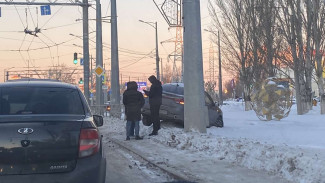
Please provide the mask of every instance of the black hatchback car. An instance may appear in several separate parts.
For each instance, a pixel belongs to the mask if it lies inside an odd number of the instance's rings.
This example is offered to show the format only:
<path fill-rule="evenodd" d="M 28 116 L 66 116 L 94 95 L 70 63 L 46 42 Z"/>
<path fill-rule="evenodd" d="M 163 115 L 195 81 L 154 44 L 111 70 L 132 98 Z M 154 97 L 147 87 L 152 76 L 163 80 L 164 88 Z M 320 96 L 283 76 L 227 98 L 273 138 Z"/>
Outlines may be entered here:
<path fill-rule="evenodd" d="M 162 104 L 160 108 L 159 115 L 160 119 L 162 120 L 175 121 L 183 125 L 184 123 L 184 101 L 184 87 L 184 83 L 168 83 L 163 85 L 162 86 L 163 90 L 162 97 Z M 224 127 L 223 118 L 223 114 L 220 108 L 216 106 L 211 97 L 206 91 L 205 93 L 205 103 L 208 108 L 209 122 L 209 127 L 213 126 L 220 127 Z M 144 125 L 151 125 L 150 114 L 150 109 L 149 102 L 148 98 L 145 98 L 146 102 L 142 110 L 142 114 L 143 118 L 142 120 Z"/>
<path fill-rule="evenodd" d="M 85 98 L 81 91 L 75 86 L 59 82 L 47 81 L 29 81 L 19 81 L 0 83 L 0 183 L 95 183 L 105 183 L 106 161 L 103 153 L 102 138 L 97 127 L 103 125 L 103 118 L 100 116 L 92 115 Z"/>

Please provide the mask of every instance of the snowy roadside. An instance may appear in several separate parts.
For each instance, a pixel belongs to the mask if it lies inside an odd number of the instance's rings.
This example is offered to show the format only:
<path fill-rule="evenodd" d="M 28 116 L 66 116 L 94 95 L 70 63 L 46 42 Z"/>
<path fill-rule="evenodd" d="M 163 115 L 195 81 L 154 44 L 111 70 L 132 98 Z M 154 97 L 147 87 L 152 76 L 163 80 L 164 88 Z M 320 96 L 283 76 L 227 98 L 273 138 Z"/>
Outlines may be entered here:
<path fill-rule="evenodd" d="M 315 139 L 323 136 L 322 132 L 325 126 L 322 121 L 322 116 L 315 114 L 308 116 L 296 116 L 294 110 L 289 118 L 279 122 L 260 122 L 252 112 L 244 112 L 239 104 L 233 104 L 223 107 L 225 118 L 225 128 L 209 128 L 207 134 L 192 133 L 186 133 L 181 129 L 169 124 L 163 124 L 158 136 L 147 139 L 173 148 L 180 152 L 184 152 L 187 156 L 191 156 L 190 152 L 198 152 L 205 158 L 212 157 L 218 160 L 222 160 L 254 170 L 263 171 L 282 177 L 290 181 L 304 183 L 321 183 L 325 182 L 325 153 L 324 139 Z M 105 133 L 110 134 L 118 134 L 123 135 L 125 132 L 125 122 L 122 120 L 106 118 L 104 129 Z M 150 133 L 152 129 L 141 125 L 141 135 L 146 135 Z M 303 141 L 299 140 L 302 137 Z"/>

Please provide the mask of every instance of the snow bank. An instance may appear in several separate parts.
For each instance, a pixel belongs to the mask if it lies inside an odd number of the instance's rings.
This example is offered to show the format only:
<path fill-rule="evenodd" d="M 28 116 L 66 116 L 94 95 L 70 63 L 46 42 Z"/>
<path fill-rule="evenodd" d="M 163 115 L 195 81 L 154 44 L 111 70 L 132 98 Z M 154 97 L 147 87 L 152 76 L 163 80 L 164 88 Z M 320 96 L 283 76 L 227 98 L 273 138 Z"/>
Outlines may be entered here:
<path fill-rule="evenodd" d="M 163 124 L 158 136 L 150 137 L 150 140 L 166 145 L 184 152 L 188 157 L 192 155 L 188 151 L 202 154 L 203 157 L 212 157 L 252 169 L 266 171 L 285 178 L 290 181 L 304 183 L 321 183 L 325 182 L 325 143 L 323 134 L 325 127 L 324 117 L 319 115 L 319 108 L 316 108 L 308 114 L 301 116 L 296 116 L 295 108 L 286 120 L 266 122 L 258 120 L 253 111 L 245 112 L 242 103 L 234 102 L 228 102 L 229 105 L 221 106 L 224 113 L 225 128 L 209 128 L 207 134 L 202 134 L 191 132 L 185 133 L 182 128 L 178 128 L 170 123 Z M 121 120 L 108 118 L 106 122 L 105 130 L 109 133 L 117 133 L 121 134 L 125 133 L 125 122 Z M 146 127 L 141 124 L 140 134 L 146 136 L 152 131 L 152 127 Z"/>

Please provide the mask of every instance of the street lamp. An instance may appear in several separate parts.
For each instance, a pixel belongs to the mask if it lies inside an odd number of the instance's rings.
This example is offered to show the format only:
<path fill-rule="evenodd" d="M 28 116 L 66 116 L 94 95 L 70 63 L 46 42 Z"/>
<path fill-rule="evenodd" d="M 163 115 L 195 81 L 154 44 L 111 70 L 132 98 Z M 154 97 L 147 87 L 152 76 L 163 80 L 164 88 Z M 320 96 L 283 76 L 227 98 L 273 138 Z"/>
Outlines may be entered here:
<path fill-rule="evenodd" d="M 139 20 L 139 22 L 147 24 L 154 28 L 156 33 L 156 71 L 157 79 L 160 80 L 159 67 L 159 59 L 158 44 L 158 35 L 157 22 L 148 22 L 141 20 Z"/>
<path fill-rule="evenodd" d="M 217 33 L 213 31 L 205 29 L 203 30 L 211 33 L 218 37 L 218 44 L 219 60 L 219 105 L 223 105 L 222 92 L 222 78 L 221 63 L 221 56 L 220 41 L 220 37 L 219 30 Z"/>

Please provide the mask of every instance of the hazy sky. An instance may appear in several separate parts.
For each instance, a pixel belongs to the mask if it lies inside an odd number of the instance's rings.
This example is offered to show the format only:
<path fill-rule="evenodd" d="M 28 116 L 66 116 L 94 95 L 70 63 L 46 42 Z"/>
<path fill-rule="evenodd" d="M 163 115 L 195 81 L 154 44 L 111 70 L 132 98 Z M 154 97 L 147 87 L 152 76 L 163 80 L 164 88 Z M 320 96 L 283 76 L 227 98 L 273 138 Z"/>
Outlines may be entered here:
<path fill-rule="evenodd" d="M 82 69 L 82 66 L 73 64 L 73 52 L 82 53 L 82 48 L 77 46 L 82 46 L 82 39 L 69 35 L 73 34 L 77 36 L 82 36 L 82 21 L 75 21 L 82 18 L 82 11 L 81 7 L 61 6 L 51 6 L 52 15 L 46 16 L 41 16 L 39 6 L 24 6 L 0 5 L 1 9 L 0 26 L 0 81 L 3 81 L 3 73 L 5 69 L 16 70 L 27 66 L 43 68 L 63 63 L 69 66 Z M 155 58 L 145 58 L 139 61 L 144 55 L 149 53 L 155 49 L 155 30 L 148 25 L 137 21 L 140 20 L 158 22 L 158 30 L 159 42 L 175 37 L 175 29 L 169 29 L 167 24 L 154 4 L 152 0 L 117 0 L 118 28 L 119 45 L 120 49 L 124 51 L 119 53 L 121 73 L 125 76 L 138 77 L 142 76 L 141 72 L 147 75 L 154 74 Z M 104 61 L 106 68 L 110 68 L 110 47 L 110 27 L 110 23 L 103 23 Z M 203 41 L 204 66 L 206 71 L 208 65 L 210 40 L 209 39 L 209 32 L 202 31 Z M 207 0 L 201 0 L 201 11 L 202 29 L 207 28 L 210 23 L 210 19 L 207 7 Z M 174 43 L 166 43 L 162 45 L 159 43 L 159 54 L 165 63 L 168 55 L 174 51 Z M 110 16 L 110 0 L 101 1 L 102 5 L 102 16 Z M 95 33 L 90 33 L 90 54 L 95 58 Z M 36 37 L 31 35 L 27 35 L 22 31 L 26 28 L 33 31 L 36 27 L 41 28 L 41 33 Z M 95 19 L 95 2 L 91 1 L 94 5 L 89 10 L 89 19 Z M 89 25 L 89 32 L 93 32 L 96 28 L 95 21 L 90 20 Z M 133 62 L 137 62 L 131 66 L 125 67 Z M 37 3 L 44 0 L 36 0 Z M 77 57 L 83 57 L 80 53 Z M 57 2 L 64 2 L 63 0 Z"/>

